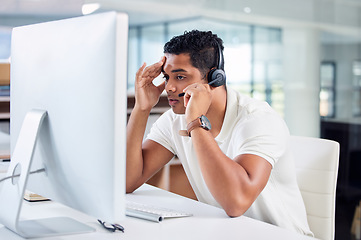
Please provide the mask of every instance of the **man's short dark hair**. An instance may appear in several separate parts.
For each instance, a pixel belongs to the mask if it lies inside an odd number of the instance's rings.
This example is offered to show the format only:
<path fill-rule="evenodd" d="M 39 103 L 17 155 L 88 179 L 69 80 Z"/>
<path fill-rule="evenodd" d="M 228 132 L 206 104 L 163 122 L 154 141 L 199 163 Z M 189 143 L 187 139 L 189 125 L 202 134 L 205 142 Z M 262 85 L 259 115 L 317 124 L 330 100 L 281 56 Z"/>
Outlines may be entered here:
<path fill-rule="evenodd" d="M 210 31 L 206 31 L 192 30 L 193 31 L 186 32 L 182 35 L 176 36 L 166 43 L 164 47 L 164 53 L 166 53 L 178 55 L 184 53 L 189 54 L 190 58 L 191 64 L 198 69 L 205 78 L 207 74 L 212 68 L 217 67 L 219 61 L 217 41 L 222 50 L 224 49 L 223 45 L 223 41 L 215 34 Z M 220 66 L 221 69 L 224 69 L 224 66 Z"/>

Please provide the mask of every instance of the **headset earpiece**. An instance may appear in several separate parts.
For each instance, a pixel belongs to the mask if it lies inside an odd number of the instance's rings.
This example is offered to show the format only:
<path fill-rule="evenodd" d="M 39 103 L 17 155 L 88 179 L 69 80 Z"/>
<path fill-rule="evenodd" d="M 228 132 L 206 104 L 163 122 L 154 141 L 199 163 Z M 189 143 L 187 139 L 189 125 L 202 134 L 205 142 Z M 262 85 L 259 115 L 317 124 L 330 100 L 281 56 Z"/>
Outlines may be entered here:
<path fill-rule="evenodd" d="M 211 69 L 207 76 L 208 80 L 208 84 L 213 87 L 218 87 L 226 84 L 226 76 L 224 70 L 220 68 L 223 66 L 223 56 L 221 47 L 217 41 L 215 40 L 218 50 L 218 63 L 216 68 Z"/>
<path fill-rule="evenodd" d="M 212 69 L 208 74 L 208 84 L 213 87 L 218 87 L 224 85 L 225 83 L 226 76 L 224 71 L 221 69 Z"/>

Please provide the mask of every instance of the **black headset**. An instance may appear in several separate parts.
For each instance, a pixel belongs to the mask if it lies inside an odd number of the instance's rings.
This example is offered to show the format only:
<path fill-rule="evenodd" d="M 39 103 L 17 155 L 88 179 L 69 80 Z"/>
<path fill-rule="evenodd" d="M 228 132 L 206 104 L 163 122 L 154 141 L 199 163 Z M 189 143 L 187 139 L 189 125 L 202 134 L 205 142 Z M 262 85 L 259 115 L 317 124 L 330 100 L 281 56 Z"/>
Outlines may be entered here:
<path fill-rule="evenodd" d="M 213 87 L 218 87 L 226 84 L 226 76 L 224 70 L 222 69 L 223 63 L 224 62 L 222 50 L 220 45 L 217 41 L 215 38 L 215 40 L 218 50 L 218 63 L 216 67 L 216 68 L 210 70 L 210 71 L 207 76 L 208 82 L 209 85 Z"/>

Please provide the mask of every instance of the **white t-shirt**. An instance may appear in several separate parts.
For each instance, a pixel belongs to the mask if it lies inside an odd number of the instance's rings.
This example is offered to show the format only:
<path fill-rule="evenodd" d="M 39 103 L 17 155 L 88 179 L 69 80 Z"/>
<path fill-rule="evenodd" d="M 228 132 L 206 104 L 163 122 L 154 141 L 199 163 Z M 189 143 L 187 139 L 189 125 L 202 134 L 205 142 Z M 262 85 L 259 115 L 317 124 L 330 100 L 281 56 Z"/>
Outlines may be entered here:
<path fill-rule="evenodd" d="M 241 154 L 254 154 L 267 160 L 272 166 L 272 171 L 267 185 L 252 205 L 244 215 L 285 228 L 295 230 L 303 234 L 312 235 L 308 225 L 305 208 L 296 180 L 295 166 L 292 157 L 287 149 L 289 134 L 288 128 L 281 117 L 265 102 L 256 100 L 243 95 L 227 87 L 227 104 L 225 118 L 220 133 L 215 139 L 220 148 L 228 157 L 232 159 Z M 176 114 L 170 109 L 156 121 L 147 138 L 162 145 L 178 157 L 182 164 L 191 185 L 199 201 L 219 207 L 219 205 L 210 192 L 203 178 L 190 137 L 179 136 L 179 130 L 186 129 L 185 115 Z"/>

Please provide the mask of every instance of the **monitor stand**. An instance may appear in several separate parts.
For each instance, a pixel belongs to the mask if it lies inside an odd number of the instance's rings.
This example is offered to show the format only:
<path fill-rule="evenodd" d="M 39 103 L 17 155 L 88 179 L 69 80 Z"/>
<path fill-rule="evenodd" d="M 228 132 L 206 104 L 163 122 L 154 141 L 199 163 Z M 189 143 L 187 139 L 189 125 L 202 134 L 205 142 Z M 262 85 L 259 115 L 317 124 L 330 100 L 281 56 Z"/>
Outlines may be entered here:
<path fill-rule="evenodd" d="M 32 162 L 32 158 L 36 143 L 39 130 L 44 119 L 47 115 L 47 112 L 43 110 L 31 110 L 26 115 L 13 153 L 8 171 L 7 176 L 13 176 L 12 178 L 5 181 L 0 195 L 0 222 L 12 231 L 25 238 L 30 238 L 83 233 L 95 231 L 95 229 L 70 218 L 64 217 L 60 217 L 41 219 L 19 220 L 23 199 Z M 14 177 L 14 175 L 19 175 L 19 177 Z"/>

